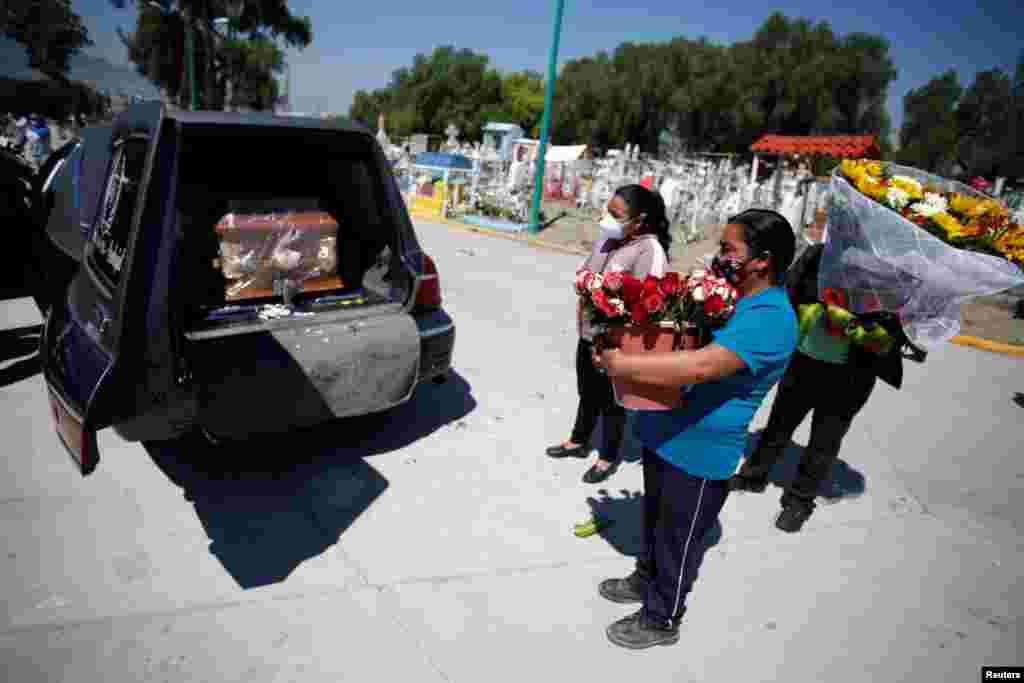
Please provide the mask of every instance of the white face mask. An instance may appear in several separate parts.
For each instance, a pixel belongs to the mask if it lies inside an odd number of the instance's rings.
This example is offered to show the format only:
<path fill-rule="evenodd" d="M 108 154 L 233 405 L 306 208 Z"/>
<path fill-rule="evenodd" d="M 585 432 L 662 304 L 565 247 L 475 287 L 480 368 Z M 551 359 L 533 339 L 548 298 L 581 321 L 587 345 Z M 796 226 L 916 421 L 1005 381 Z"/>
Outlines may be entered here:
<path fill-rule="evenodd" d="M 624 234 L 624 225 L 618 221 L 609 214 L 605 214 L 599 224 L 600 229 L 603 236 L 609 239 L 622 239 Z"/>

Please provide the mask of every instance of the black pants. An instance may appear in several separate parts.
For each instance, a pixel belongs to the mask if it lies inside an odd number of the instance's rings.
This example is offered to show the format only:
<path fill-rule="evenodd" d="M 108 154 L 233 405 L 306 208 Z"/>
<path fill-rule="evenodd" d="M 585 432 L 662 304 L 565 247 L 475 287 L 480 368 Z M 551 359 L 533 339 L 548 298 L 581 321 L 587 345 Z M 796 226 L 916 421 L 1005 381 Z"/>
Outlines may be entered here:
<path fill-rule="evenodd" d="M 810 411 L 814 411 L 809 443 L 801 458 L 796 479 L 787 487 L 781 504 L 800 503 L 812 509 L 819 485 L 828 477 L 838 456 L 842 440 L 848 431 L 853 419 L 866 403 L 876 383 L 875 376 L 846 364 L 842 365 L 819 361 L 797 351 L 793 356 L 778 389 L 766 428 L 761 435 L 757 448 L 740 469 L 739 474 L 752 479 L 765 479 L 773 465 L 780 459 L 794 432 Z"/>
<path fill-rule="evenodd" d="M 603 459 L 610 462 L 616 462 L 620 457 L 620 448 L 623 440 L 625 423 L 625 410 L 615 402 L 613 390 L 610 379 L 594 367 L 591 355 L 593 344 L 580 338 L 577 349 L 576 366 L 579 402 L 575 423 L 571 437 L 573 443 L 588 445 L 599 416 L 604 416 L 603 429 L 603 442 L 600 452 Z"/>
<path fill-rule="evenodd" d="M 685 600 L 695 582 L 703 556 L 705 535 L 715 523 L 728 495 L 727 480 L 710 480 L 694 476 L 676 467 L 645 447 L 643 451 L 644 499 L 644 537 L 647 555 L 638 559 L 635 573 L 645 587 L 643 614 L 645 619 L 660 625 L 679 622 L 685 610 Z"/>

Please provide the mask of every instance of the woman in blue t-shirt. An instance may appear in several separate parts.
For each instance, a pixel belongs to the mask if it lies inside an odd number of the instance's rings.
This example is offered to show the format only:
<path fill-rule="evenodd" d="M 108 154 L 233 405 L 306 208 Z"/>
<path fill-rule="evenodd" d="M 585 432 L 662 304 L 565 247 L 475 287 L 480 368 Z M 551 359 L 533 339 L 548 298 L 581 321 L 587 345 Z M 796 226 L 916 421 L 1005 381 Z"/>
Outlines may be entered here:
<path fill-rule="evenodd" d="M 627 355 L 612 349 L 594 357 L 594 362 L 611 376 L 663 387 L 690 387 L 682 407 L 674 411 L 636 413 L 635 431 L 643 444 L 645 557 L 638 558 L 635 571 L 624 579 L 605 579 L 598 588 L 602 596 L 617 603 L 643 603 L 640 611 L 609 626 L 606 632 L 614 644 L 635 649 L 678 642 L 678 626 L 702 558 L 698 548 L 705 533 L 716 522 L 728 494 L 727 482 L 742 457 L 750 422 L 768 391 L 780 379 L 797 344 L 798 323 L 785 289 L 780 284 L 794 256 L 796 238 L 786 218 L 773 211 L 751 209 L 731 218 L 725 226 L 713 268 L 736 286 L 740 294 L 734 314 L 724 326 L 713 333 L 713 342 L 701 350 Z"/>

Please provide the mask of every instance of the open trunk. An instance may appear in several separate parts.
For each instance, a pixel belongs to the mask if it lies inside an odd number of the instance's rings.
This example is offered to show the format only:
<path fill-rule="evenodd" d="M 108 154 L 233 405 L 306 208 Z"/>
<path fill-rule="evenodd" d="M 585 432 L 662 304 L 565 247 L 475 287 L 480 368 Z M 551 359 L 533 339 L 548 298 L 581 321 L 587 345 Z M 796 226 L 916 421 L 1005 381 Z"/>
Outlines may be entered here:
<path fill-rule="evenodd" d="M 184 128 L 176 194 L 178 249 L 172 298 L 187 337 L 197 340 L 308 323 L 311 317 L 327 313 L 349 317 L 383 313 L 369 310 L 383 305 L 401 310 L 414 287 L 412 276 L 398 258 L 402 248 L 398 220 L 383 191 L 382 171 L 371 138 L 356 133 L 282 128 L 217 126 Z"/>
<path fill-rule="evenodd" d="M 372 137 L 355 132 L 278 127 L 230 126 L 202 127 L 183 125 L 176 189 L 177 250 L 168 303 L 190 376 L 199 390 L 198 423 L 211 434 L 230 437 L 280 431 L 341 417 L 386 409 L 408 399 L 417 381 L 421 342 L 414 317 L 408 313 L 415 282 L 412 271 L 399 256 L 403 253 L 402 215 L 387 193 L 387 169 Z"/>

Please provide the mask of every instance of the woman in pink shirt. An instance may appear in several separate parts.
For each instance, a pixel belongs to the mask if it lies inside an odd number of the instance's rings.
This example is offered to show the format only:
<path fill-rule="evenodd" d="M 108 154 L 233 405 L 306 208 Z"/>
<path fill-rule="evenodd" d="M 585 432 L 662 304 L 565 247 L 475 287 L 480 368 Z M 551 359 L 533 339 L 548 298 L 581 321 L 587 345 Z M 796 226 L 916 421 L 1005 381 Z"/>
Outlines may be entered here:
<path fill-rule="evenodd" d="M 664 201 L 660 194 L 639 185 L 628 185 L 618 189 L 608 204 L 606 214 L 600 222 L 601 238 L 596 243 L 591 254 L 579 268 L 599 272 L 629 272 L 640 279 L 649 275 L 662 277 L 666 270 L 671 239 Z M 600 483 L 609 477 L 618 466 L 625 422 L 625 410 L 616 403 L 609 378 L 594 367 L 592 357 L 594 330 L 577 306 L 578 338 L 576 368 L 579 403 L 574 428 L 568 440 L 546 450 L 547 455 L 557 458 L 570 456 L 586 457 L 590 439 L 599 417 L 603 416 L 603 443 L 597 460 L 582 477 L 585 483 Z"/>

